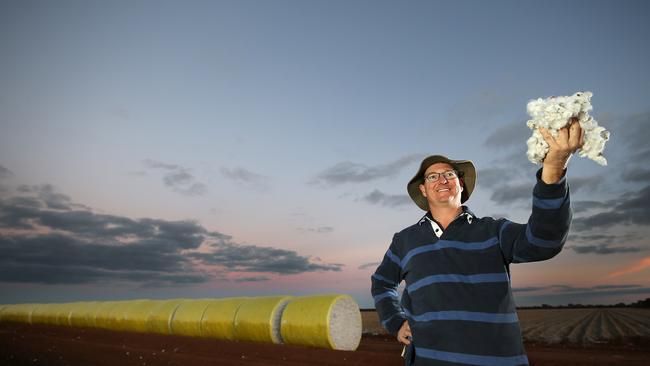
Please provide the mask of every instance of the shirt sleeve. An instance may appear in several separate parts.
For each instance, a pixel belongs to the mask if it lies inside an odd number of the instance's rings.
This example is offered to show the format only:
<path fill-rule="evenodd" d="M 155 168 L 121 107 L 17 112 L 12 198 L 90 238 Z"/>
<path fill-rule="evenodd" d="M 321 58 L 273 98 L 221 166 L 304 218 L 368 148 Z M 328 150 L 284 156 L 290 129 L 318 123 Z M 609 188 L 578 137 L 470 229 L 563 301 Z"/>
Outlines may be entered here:
<path fill-rule="evenodd" d="M 398 286 L 402 279 L 402 275 L 400 263 L 400 259 L 396 253 L 396 246 L 397 234 L 396 234 L 381 263 L 371 277 L 371 291 L 376 309 L 382 325 L 390 334 L 396 335 L 406 318 L 405 314 L 400 304 L 397 290 Z"/>
<path fill-rule="evenodd" d="M 508 263 L 521 263 L 545 260 L 551 258 L 560 252 L 566 240 L 568 233 L 572 216 L 570 205 L 569 190 L 566 180 L 566 169 L 559 182 L 552 184 L 546 184 L 541 179 L 541 168 L 537 173 L 537 182 L 533 190 L 533 197 L 532 212 L 527 224 L 518 224 L 505 219 L 501 220 L 499 231 L 499 240 L 504 257 Z"/>

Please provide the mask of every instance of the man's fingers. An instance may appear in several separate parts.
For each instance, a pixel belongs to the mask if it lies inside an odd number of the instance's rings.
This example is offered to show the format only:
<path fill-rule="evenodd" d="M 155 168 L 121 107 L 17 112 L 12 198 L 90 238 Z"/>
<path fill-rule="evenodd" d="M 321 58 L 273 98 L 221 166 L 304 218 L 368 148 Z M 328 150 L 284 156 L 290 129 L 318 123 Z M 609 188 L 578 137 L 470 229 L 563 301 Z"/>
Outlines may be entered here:
<path fill-rule="evenodd" d="M 539 129 L 539 130 L 542 135 L 542 136 L 544 139 L 549 145 L 550 146 L 557 146 L 557 143 L 553 137 L 546 129 L 542 128 Z"/>
<path fill-rule="evenodd" d="M 580 147 L 583 134 L 582 129 L 579 123 L 577 122 L 572 122 L 569 128 L 569 145 L 570 149 L 574 151 L 579 147 Z"/>

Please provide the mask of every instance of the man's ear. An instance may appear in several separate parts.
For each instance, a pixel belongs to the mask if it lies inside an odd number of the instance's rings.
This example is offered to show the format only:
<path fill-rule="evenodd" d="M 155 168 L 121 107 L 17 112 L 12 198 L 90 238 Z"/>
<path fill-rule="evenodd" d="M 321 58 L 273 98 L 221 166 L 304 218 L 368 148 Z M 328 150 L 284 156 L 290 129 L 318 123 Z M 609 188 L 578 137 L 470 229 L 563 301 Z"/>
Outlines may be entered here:
<path fill-rule="evenodd" d="M 427 197 L 425 187 L 423 184 L 420 184 L 419 187 L 420 190 L 422 195 L 426 198 Z"/>
<path fill-rule="evenodd" d="M 461 190 L 460 188 L 461 193 L 464 189 L 464 181 L 461 177 L 459 180 Z"/>

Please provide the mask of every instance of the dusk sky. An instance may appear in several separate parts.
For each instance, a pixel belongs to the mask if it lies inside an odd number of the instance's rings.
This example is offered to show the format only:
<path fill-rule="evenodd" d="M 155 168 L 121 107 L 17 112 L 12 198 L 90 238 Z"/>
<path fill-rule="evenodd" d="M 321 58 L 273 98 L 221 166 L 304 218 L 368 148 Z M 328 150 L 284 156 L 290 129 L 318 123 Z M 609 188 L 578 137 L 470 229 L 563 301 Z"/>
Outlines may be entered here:
<path fill-rule="evenodd" d="M 575 218 L 564 251 L 547 262 L 511 265 L 513 290 L 518 305 L 633 302 L 650 296 L 650 71 L 650 3 L 646 1 L 72 1 L 0 0 L 0 303 L 49 302 L 150 298 L 191 298 L 282 294 L 349 293 L 364 307 L 373 307 L 369 280 L 395 233 L 418 221 L 424 213 L 407 197 L 406 184 L 424 157 L 435 153 L 473 161 L 478 169 L 477 187 L 467 204 L 474 213 L 525 222 L 530 212 L 536 166 L 526 159 L 526 103 L 533 98 L 593 91 L 591 115 L 612 134 L 605 150 L 608 167 L 575 155 L 567 172 Z"/>

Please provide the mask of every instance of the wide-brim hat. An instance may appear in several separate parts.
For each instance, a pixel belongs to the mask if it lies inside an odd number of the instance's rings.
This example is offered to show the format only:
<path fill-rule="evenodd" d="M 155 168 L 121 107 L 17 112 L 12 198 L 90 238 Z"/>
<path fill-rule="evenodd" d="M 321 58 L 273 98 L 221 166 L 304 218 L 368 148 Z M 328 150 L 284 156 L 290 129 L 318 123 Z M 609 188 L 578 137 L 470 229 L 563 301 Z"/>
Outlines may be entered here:
<path fill-rule="evenodd" d="M 446 163 L 450 165 L 456 170 L 460 172 L 459 178 L 463 183 L 463 190 L 461 194 L 461 204 L 468 200 L 475 186 L 476 178 L 476 171 L 472 162 L 468 160 L 453 160 L 441 155 L 432 155 L 423 160 L 418 171 L 412 179 L 408 182 L 407 189 L 409 195 L 419 208 L 425 211 L 429 211 L 429 207 L 427 199 L 422 194 L 418 186 L 424 183 L 424 172 L 432 165 L 438 163 Z"/>

